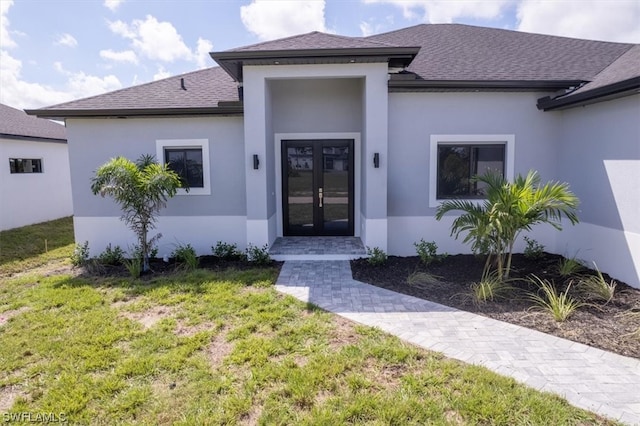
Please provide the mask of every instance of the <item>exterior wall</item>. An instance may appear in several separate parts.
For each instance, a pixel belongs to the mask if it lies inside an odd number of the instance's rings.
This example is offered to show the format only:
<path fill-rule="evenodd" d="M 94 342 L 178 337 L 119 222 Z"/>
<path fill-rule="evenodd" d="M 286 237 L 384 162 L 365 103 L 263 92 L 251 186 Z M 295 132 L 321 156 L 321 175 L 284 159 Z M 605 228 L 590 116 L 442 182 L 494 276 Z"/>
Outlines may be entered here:
<path fill-rule="evenodd" d="M 429 206 L 430 135 L 482 135 L 509 134 L 515 136 L 515 148 L 514 163 L 515 173 L 525 174 L 531 169 L 538 170 L 543 180 L 556 179 L 556 147 L 561 121 L 557 115 L 541 112 L 536 109 L 536 100 L 545 95 L 541 93 L 390 93 L 389 98 L 389 175 L 388 179 L 389 253 L 397 255 L 415 255 L 414 242 L 423 238 L 427 241 L 436 241 L 440 250 L 452 253 L 469 253 L 469 247 L 449 236 L 451 217 L 447 217 L 439 222 L 434 219 L 436 208 Z M 549 247 L 555 247 L 556 232 L 541 228 L 536 231 L 534 238 Z"/>
<path fill-rule="evenodd" d="M 73 214 L 68 150 L 66 143 L 7 139 L 0 139 L 0 216 L 0 231 L 68 216 Z M 42 159 L 43 173 L 10 174 L 9 158 L 27 158 Z"/>
<path fill-rule="evenodd" d="M 209 117 L 181 118 L 76 119 L 67 120 L 70 162 L 73 166 L 71 177 L 75 218 L 76 242 L 89 241 L 92 255 L 98 255 L 108 243 L 117 244 L 125 248 L 132 243 L 131 232 L 120 226 L 120 209 L 112 199 L 93 195 L 90 189 L 90 181 L 98 167 L 114 157 L 121 156 L 134 160 L 143 154 L 156 154 L 156 139 L 207 139 L 209 144 L 209 160 L 211 167 L 211 195 L 178 195 L 169 200 L 167 207 L 161 211 L 157 231 L 163 235 L 159 242 L 160 255 L 169 253 L 177 243 L 191 243 L 199 254 L 209 254 L 211 245 L 220 240 L 237 243 L 242 248 L 246 243 L 246 228 L 245 169 L 243 139 L 243 121 L 241 117 Z"/>
<path fill-rule="evenodd" d="M 640 115 L 640 94 L 619 99 L 553 113 L 562 117 L 561 136 L 558 151 L 558 158 L 561 165 L 558 169 L 558 179 L 569 183 L 581 202 L 580 211 L 581 223 L 570 232 L 559 234 L 556 251 L 569 256 L 575 256 L 589 262 L 595 261 L 600 269 L 636 287 L 640 287 L 640 125 L 638 119 Z"/>

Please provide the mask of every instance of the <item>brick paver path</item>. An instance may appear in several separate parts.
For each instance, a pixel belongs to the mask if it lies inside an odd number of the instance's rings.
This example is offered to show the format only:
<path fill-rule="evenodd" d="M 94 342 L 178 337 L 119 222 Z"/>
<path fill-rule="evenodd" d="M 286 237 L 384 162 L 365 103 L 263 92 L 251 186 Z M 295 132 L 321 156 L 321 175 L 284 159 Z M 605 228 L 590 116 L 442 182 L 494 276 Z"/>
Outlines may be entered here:
<path fill-rule="evenodd" d="M 622 356 L 532 330 L 401 294 L 353 280 L 348 261 L 286 261 L 277 280 L 277 290 L 362 324 L 374 326 L 419 346 L 440 352 L 451 358 L 483 366 L 500 374 L 511 377 L 538 390 L 553 392 L 566 398 L 571 404 L 629 424 L 640 424 L 640 360 Z"/>

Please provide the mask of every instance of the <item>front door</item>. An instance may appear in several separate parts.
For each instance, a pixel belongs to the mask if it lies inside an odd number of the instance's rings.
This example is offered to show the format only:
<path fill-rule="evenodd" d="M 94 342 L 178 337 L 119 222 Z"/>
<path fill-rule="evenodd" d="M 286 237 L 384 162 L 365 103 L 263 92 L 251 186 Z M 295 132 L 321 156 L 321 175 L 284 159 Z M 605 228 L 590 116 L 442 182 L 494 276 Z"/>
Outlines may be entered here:
<path fill-rule="evenodd" d="M 282 142 L 283 171 L 283 231 L 285 236 L 302 235 L 317 235 L 350 236 L 354 235 L 353 206 L 353 140 L 286 140 Z"/>

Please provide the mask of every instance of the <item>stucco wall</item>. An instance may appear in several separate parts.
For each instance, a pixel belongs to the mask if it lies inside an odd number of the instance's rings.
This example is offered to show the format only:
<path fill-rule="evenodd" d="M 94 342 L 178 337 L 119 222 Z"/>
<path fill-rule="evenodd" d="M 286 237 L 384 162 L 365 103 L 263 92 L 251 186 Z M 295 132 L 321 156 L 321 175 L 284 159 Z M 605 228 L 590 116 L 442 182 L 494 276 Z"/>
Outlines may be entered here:
<path fill-rule="evenodd" d="M 581 202 L 580 211 L 581 225 L 559 236 L 556 250 L 561 253 L 580 258 L 588 262 L 595 261 L 599 268 L 632 285 L 640 288 L 640 94 L 619 99 L 553 113 L 562 117 L 561 137 L 558 149 L 558 179 L 569 182 Z"/>
<path fill-rule="evenodd" d="M 0 215 L 0 230 L 8 229 L 69 216 L 73 213 L 71 194 L 71 187 L 67 143 L 45 142 L 9 139 L 0 139 Z M 10 174 L 9 158 L 23 158 L 42 159 L 42 165 L 43 173 Z"/>
<path fill-rule="evenodd" d="M 167 216 L 246 215 L 246 203 L 244 195 L 245 173 L 242 118 L 235 117 L 213 118 L 198 118 L 80 119 L 68 120 L 69 155 L 73 168 L 71 175 L 75 212 L 76 216 L 117 216 L 121 214 L 117 205 L 110 199 L 92 195 L 90 188 L 90 181 L 98 167 L 114 157 L 121 156 L 134 160 L 143 154 L 156 154 L 156 140 L 165 139 L 208 139 L 211 170 L 211 195 L 179 195 L 170 200 L 167 207 L 161 214 Z"/>
<path fill-rule="evenodd" d="M 118 218 L 121 214 L 120 209 L 111 199 L 93 195 L 90 189 L 90 181 L 98 167 L 114 157 L 121 156 L 134 160 L 143 154 L 156 154 L 156 139 L 207 139 L 209 146 L 211 189 L 210 195 L 178 195 L 168 201 L 167 207 L 161 211 L 157 229 L 163 236 L 160 242 L 160 255 L 168 254 L 179 243 L 191 243 L 199 254 L 211 254 L 210 247 L 219 240 L 238 244 L 242 248 L 246 243 L 245 155 L 243 140 L 243 122 L 241 117 L 183 117 L 179 118 L 78 119 L 67 120 L 69 156 L 72 166 L 71 178 L 75 215 L 74 219 L 76 242 L 89 241 L 92 256 L 97 255 L 110 243 L 119 245 L 126 249 L 135 242 L 133 235 Z"/>

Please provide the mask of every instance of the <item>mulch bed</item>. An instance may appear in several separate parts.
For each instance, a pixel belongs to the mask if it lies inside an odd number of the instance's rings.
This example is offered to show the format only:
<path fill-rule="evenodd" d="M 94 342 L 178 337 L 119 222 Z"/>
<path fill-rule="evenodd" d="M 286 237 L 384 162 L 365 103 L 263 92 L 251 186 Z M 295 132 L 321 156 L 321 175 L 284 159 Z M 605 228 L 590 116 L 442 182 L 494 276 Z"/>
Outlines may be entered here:
<path fill-rule="evenodd" d="M 439 262 L 426 266 L 421 263 L 418 257 L 400 257 L 390 256 L 383 266 L 372 266 L 364 259 L 353 260 L 351 264 L 354 279 L 380 287 L 529 328 L 626 356 L 640 358 L 640 333 L 632 334 L 640 329 L 640 318 L 623 315 L 633 309 L 640 310 L 640 290 L 631 287 L 618 281 L 614 299 L 606 304 L 583 298 L 574 285 L 569 287 L 569 294 L 585 302 L 566 322 L 556 322 L 550 314 L 536 310 L 526 296 L 528 291 L 536 291 L 537 287 L 528 281 L 518 280 L 512 283 L 515 288 L 508 299 L 478 303 L 474 301 L 470 288 L 471 284 L 480 280 L 485 258 L 472 255 L 452 255 Z M 511 278 L 524 278 L 532 274 L 544 279 L 553 280 L 558 291 L 564 291 L 571 280 L 560 276 L 557 272 L 557 264 L 563 257 L 546 253 L 539 259 L 533 260 L 520 255 L 514 255 Z M 438 277 L 438 282 L 409 284 L 407 280 L 414 272 L 427 272 Z M 593 271 L 585 270 L 580 273 L 593 274 Z M 611 279 L 605 274 L 606 280 Z"/>

